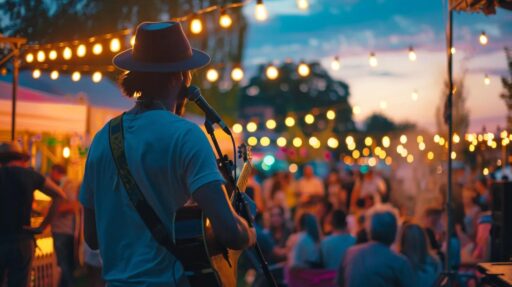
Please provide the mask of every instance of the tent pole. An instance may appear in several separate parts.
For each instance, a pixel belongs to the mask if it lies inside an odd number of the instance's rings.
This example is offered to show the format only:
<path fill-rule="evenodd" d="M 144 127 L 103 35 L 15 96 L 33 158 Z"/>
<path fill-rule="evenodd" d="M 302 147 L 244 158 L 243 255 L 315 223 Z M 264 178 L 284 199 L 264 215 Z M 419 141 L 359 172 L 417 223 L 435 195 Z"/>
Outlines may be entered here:
<path fill-rule="evenodd" d="M 16 114 L 17 91 L 19 78 L 19 49 L 18 45 L 15 44 L 14 50 L 13 61 L 13 70 L 12 91 L 12 102 L 11 123 L 11 140 L 14 141 L 15 139 L 15 131 L 16 123 L 15 125 L 16 115 Z"/>

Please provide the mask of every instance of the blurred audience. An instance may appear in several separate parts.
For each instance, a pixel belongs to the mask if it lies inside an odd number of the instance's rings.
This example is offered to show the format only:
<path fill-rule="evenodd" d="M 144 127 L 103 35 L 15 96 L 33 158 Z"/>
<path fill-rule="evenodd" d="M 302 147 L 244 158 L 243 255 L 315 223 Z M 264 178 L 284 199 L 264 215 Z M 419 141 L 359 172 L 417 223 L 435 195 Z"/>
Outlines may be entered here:
<path fill-rule="evenodd" d="M 321 233 L 317 218 L 312 213 L 303 213 L 300 217 L 297 225 L 298 231 L 290 236 L 287 243 L 287 248 L 289 256 L 287 264 L 289 268 L 311 268 L 319 266 L 319 246 L 321 238 Z"/>
<path fill-rule="evenodd" d="M 346 214 L 341 210 L 335 210 L 332 214 L 331 220 L 332 222 L 333 231 L 331 235 L 325 237 L 320 244 L 320 252 L 323 268 L 330 269 L 337 269 L 342 261 L 348 248 L 355 244 L 356 239 L 347 232 Z"/>
<path fill-rule="evenodd" d="M 314 171 L 312 166 L 306 165 L 303 170 L 303 176 L 297 183 L 297 192 L 299 196 L 301 204 L 315 199 L 322 198 L 325 196 L 324 187 L 322 180 L 314 175 Z"/>

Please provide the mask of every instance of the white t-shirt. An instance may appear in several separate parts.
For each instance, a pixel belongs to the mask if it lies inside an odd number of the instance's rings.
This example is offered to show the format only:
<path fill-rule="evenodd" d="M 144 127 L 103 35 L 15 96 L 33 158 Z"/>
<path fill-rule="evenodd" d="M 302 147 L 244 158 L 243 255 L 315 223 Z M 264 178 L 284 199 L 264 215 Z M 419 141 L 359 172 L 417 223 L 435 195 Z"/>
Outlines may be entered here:
<path fill-rule="evenodd" d="M 117 172 L 109 144 L 109 125 L 107 124 L 96 135 L 89 151 L 84 178 L 79 199 L 85 207 L 95 209 L 97 231 L 101 256 L 103 260 L 103 277 L 110 286 L 173 286 L 183 275 L 183 268 L 169 252 L 155 241 L 129 199 Z M 224 181 L 218 170 L 213 152 L 205 135 L 197 125 L 164 110 L 154 110 L 138 114 L 126 114 L 123 119 L 126 155 L 129 169 L 148 201 L 170 232 L 173 212 L 184 205 L 194 191 L 205 184 L 216 181 Z"/>

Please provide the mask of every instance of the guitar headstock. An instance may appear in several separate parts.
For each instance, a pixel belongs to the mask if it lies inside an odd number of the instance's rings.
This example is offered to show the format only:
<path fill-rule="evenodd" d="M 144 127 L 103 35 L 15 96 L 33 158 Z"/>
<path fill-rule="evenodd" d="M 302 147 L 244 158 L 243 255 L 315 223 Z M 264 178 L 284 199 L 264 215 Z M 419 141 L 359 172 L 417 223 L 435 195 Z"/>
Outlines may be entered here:
<path fill-rule="evenodd" d="M 245 162 L 250 162 L 252 159 L 252 154 L 251 147 L 246 145 L 247 144 L 243 143 L 238 147 L 238 157 L 241 159 Z"/>

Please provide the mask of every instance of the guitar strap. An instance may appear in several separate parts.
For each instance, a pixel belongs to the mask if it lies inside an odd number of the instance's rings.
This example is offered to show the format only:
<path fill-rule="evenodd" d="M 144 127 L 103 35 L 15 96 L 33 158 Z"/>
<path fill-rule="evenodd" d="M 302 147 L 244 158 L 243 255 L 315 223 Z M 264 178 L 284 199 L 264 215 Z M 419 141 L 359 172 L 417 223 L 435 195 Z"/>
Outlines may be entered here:
<path fill-rule="evenodd" d="M 135 179 L 129 170 L 125 152 L 123 124 L 122 120 L 124 113 L 109 121 L 109 142 L 111 151 L 117 168 L 118 174 L 123 184 L 131 202 L 156 241 L 174 255 L 175 254 L 176 246 L 172 240 L 170 235 L 162 221 L 148 202 L 139 187 Z"/>

